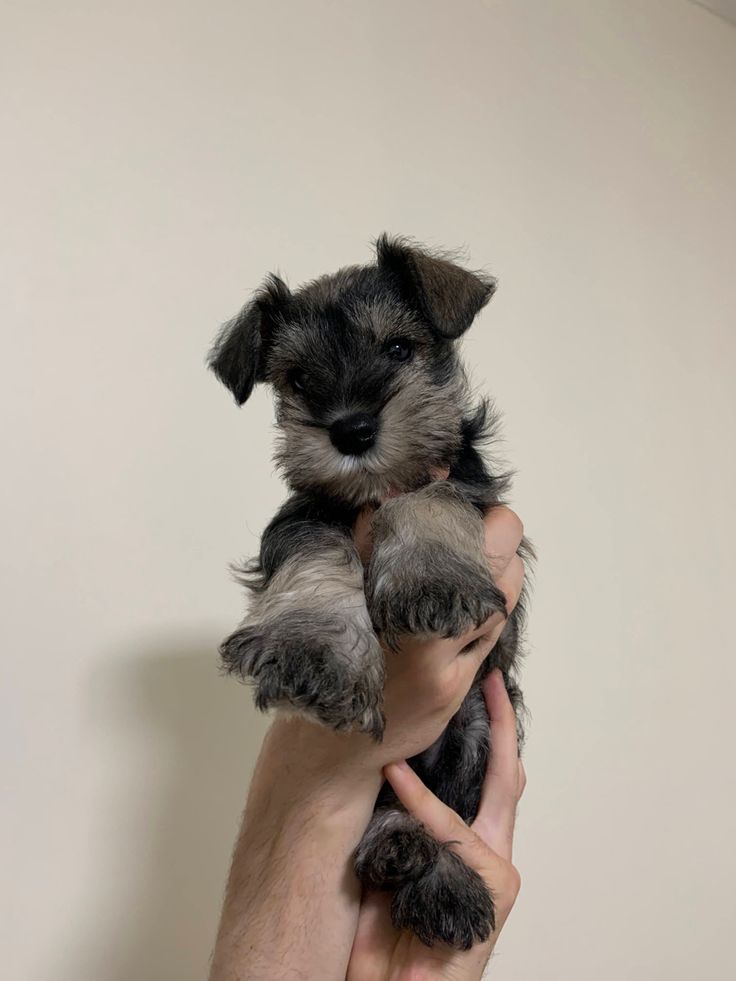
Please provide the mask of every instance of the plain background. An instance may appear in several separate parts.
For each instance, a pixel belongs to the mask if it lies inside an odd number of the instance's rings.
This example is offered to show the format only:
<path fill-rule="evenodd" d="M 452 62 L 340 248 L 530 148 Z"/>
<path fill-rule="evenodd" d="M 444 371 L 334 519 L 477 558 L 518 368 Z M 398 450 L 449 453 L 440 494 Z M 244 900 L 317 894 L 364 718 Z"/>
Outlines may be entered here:
<path fill-rule="evenodd" d="M 32 2 L 6 6 L 3 31 L 3 441 L 3 745 L 4 976 L 25 981 L 195 981 L 205 974 L 233 837 L 265 720 L 254 715 L 247 690 L 218 677 L 215 646 L 240 616 L 243 597 L 227 575 L 227 562 L 250 552 L 285 491 L 271 467 L 271 402 L 263 390 L 240 412 L 202 365 L 217 324 L 234 313 L 269 268 L 298 281 L 370 256 L 370 239 L 385 230 L 468 250 L 472 261 L 499 275 L 500 290 L 464 347 L 479 387 L 495 396 L 506 417 L 504 453 L 519 470 L 513 500 L 541 554 L 524 684 L 533 715 L 516 856 L 525 884 L 489 974 L 500 981 L 724 978 L 734 975 L 734 602 L 736 127 L 736 29 L 686 0 L 267 2 Z"/>

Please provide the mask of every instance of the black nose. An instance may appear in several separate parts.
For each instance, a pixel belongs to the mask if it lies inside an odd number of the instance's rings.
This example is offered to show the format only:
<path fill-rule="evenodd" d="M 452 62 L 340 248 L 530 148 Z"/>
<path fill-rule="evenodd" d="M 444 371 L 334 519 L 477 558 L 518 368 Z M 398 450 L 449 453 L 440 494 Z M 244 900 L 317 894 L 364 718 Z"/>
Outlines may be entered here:
<path fill-rule="evenodd" d="M 348 455 L 359 455 L 367 451 L 374 443 L 378 428 L 377 420 L 372 416 L 365 414 L 357 414 L 339 419 L 331 426 L 329 431 L 332 444 L 342 453 Z"/>

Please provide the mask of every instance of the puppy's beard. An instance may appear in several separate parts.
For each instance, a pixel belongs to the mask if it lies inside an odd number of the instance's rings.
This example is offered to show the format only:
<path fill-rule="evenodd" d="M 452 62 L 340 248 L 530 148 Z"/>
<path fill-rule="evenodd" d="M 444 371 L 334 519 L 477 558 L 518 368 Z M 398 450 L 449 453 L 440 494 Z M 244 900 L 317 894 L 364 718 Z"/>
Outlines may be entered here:
<path fill-rule="evenodd" d="M 291 486 L 298 490 L 319 490 L 347 503 L 359 506 L 385 498 L 391 494 L 415 490 L 429 482 L 437 470 L 450 464 L 460 445 L 462 416 L 467 409 L 467 384 L 463 373 L 459 372 L 447 384 L 431 388 L 420 374 L 410 376 L 385 404 L 379 416 L 379 429 L 375 445 L 360 456 L 343 455 L 333 446 L 326 428 L 317 428 L 289 403 L 280 405 L 276 461 Z"/>
<path fill-rule="evenodd" d="M 449 451 L 447 458 L 438 459 L 436 452 L 432 459 L 422 459 L 416 447 L 402 445 L 402 441 L 388 438 L 381 434 L 373 448 L 360 456 L 344 455 L 334 448 L 326 432 L 305 427 L 298 440 L 293 432 L 281 436 L 275 461 L 291 486 L 298 490 L 319 489 L 332 496 L 358 506 L 417 489 L 431 481 L 438 466 L 449 461 Z"/>
<path fill-rule="evenodd" d="M 334 448 L 326 431 L 305 428 L 298 439 L 294 432 L 281 436 L 275 460 L 291 486 L 298 490 L 319 489 L 328 494 L 358 506 L 387 496 L 391 488 L 391 475 L 381 458 L 380 447 L 380 437 L 377 446 L 361 456 L 344 455 Z"/>

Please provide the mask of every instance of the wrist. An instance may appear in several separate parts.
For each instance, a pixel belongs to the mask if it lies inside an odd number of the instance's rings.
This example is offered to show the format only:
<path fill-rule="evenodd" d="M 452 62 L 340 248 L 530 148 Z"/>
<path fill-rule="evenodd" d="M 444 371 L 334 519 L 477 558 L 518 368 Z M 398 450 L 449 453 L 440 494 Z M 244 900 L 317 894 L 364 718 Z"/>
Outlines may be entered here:
<path fill-rule="evenodd" d="M 302 717 L 276 717 L 265 738 L 251 786 L 249 802 L 268 812 L 268 820 L 288 821 L 293 813 L 298 819 L 317 818 L 330 822 L 330 814 L 344 827 L 348 815 L 364 816 L 367 824 L 383 780 L 381 763 L 372 751 L 373 745 L 366 736 L 332 732 Z"/>
<path fill-rule="evenodd" d="M 380 765 L 364 765 L 361 746 L 351 750 L 340 735 L 323 730 L 303 719 L 278 717 L 265 737 L 251 784 L 239 839 L 235 851 L 211 976 L 212 981 L 232 977 L 232 965 L 239 964 L 249 978 L 300 977 L 344 977 L 360 905 L 360 886 L 352 871 L 352 857 L 371 815 L 382 780 Z M 299 924 L 304 937 L 310 937 L 309 946 L 284 946 L 283 923 Z M 280 951 L 279 974 L 274 974 L 274 951 Z"/>

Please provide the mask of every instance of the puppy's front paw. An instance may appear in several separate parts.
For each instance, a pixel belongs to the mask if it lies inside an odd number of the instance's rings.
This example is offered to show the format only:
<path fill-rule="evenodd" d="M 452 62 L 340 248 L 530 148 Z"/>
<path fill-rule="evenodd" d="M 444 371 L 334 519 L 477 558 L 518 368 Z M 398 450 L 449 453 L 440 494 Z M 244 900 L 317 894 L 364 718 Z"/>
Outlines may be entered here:
<path fill-rule="evenodd" d="M 394 896 L 391 908 L 392 921 L 396 928 L 410 930 L 428 947 L 440 941 L 459 950 L 468 950 L 476 943 L 486 941 L 495 927 L 495 909 L 491 894 L 483 879 L 446 846 L 440 853 L 436 862 L 419 878 L 400 887 Z"/>
<path fill-rule="evenodd" d="M 481 624 L 495 611 L 505 612 L 505 599 L 493 582 L 488 568 L 439 544 L 433 545 L 424 544 L 414 549 L 399 549 L 388 544 L 374 553 L 368 573 L 366 593 L 370 614 L 376 630 L 390 647 L 395 648 L 402 634 L 424 635 L 437 634 L 444 637 L 456 637 Z"/>
<path fill-rule="evenodd" d="M 224 641 L 219 649 L 226 672 L 239 676 L 253 685 L 256 705 L 261 710 L 286 705 L 305 713 L 330 728 L 341 730 L 355 729 L 369 733 L 377 741 L 382 737 L 384 726 L 382 710 L 383 680 L 383 659 L 379 644 L 371 631 L 349 623 L 338 624 L 326 617 L 312 611 L 292 610 L 278 619 L 245 624 Z"/>

